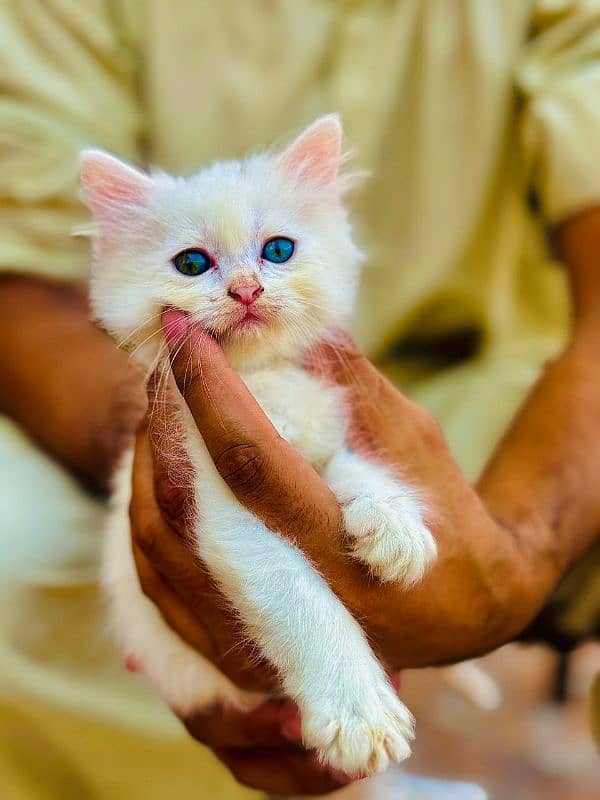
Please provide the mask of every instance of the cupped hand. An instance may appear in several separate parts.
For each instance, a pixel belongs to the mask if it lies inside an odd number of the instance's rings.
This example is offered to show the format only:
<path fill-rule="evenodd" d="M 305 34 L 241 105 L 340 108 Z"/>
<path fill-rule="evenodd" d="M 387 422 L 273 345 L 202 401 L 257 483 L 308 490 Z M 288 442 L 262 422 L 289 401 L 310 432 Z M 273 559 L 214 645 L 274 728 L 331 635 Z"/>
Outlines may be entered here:
<path fill-rule="evenodd" d="M 436 422 L 388 383 L 349 340 L 322 347 L 313 357 L 309 368 L 345 387 L 354 446 L 384 459 L 426 492 L 432 528 L 437 539 L 439 558 L 422 582 L 408 591 L 374 582 L 346 552 L 339 508 L 332 494 L 309 464 L 279 437 L 215 342 L 201 330 L 186 329 L 186 318 L 171 311 L 164 333 L 171 333 L 173 375 L 219 470 L 238 498 L 274 530 L 299 545 L 362 624 L 389 667 L 442 663 L 484 652 L 512 638 L 531 620 L 567 567 L 586 550 L 600 528 L 600 509 L 595 477 L 598 471 L 600 399 L 593 373 L 600 337 L 595 326 L 589 325 L 544 372 L 474 491 L 454 463 Z M 241 644 L 241 637 L 216 588 L 185 542 L 189 507 L 189 493 L 172 482 L 161 452 L 152 452 L 151 439 L 143 430 L 138 437 L 132 513 L 134 545 L 143 586 L 173 628 L 239 683 L 250 688 L 272 685 L 273 673 Z M 324 791 L 322 782 L 331 780 L 314 763 L 314 758 L 270 726 L 266 732 L 282 755 L 282 771 L 271 769 L 277 759 L 272 746 L 241 748 L 211 741 L 205 732 L 218 725 L 224 711 L 202 716 L 200 728 L 188 723 L 189 731 L 227 757 L 237 779 L 268 790 L 276 772 L 285 786 L 291 776 L 304 775 L 302 791 Z M 251 728 L 252 741 L 261 742 L 264 718 Z M 247 733 L 251 721 L 237 721 Z M 233 724 L 234 742 L 240 730 Z"/>
<path fill-rule="evenodd" d="M 311 794 L 322 795 L 352 782 L 348 777 L 322 766 L 314 753 L 302 747 L 300 740 L 300 725 L 297 712 L 293 704 L 285 701 L 270 701 L 251 712 L 245 713 L 217 709 L 198 715 L 184 722 L 188 732 L 197 740 L 208 746 L 227 767 L 239 783 L 278 796 L 291 796 Z"/>
<path fill-rule="evenodd" d="M 163 419 L 159 412 L 147 415 L 136 436 L 130 515 L 133 552 L 141 585 L 144 591 L 158 606 L 166 622 L 204 656 L 212 661 L 238 685 L 248 690 L 265 692 L 265 702 L 250 712 L 212 707 L 182 720 L 191 736 L 211 749 L 228 768 L 239 783 L 276 795 L 323 794 L 346 784 L 349 779 L 319 765 L 315 755 L 302 747 L 298 710 L 293 702 L 281 698 L 267 699 L 277 687 L 277 678 L 270 666 L 261 660 L 246 640 L 207 570 L 189 545 L 189 523 L 194 513 L 185 482 L 174 486 L 170 476 L 173 455 L 181 468 L 186 453 L 155 445 L 162 440 Z M 129 669 L 143 672 L 144 664 L 128 659 Z M 150 409 L 154 407 L 156 396 L 155 386 L 150 385 Z"/>
<path fill-rule="evenodd" d="M 533 576 L 529 566 L 529 541 L 523 541 L 508 527 L 492 517 L 453 461 L 438 425 L 425 411 L 408 400 L 380 374 L 348 338 L 322 346 L 311 356 L 309 368 L 346 389 L 353 447 L 383 459 L 422 490 L 430 510 L 429 521 L 437 541 L 439 557 L 422 582 L 409 590 L 374 580 L 347 552 L 338 501 L 316 472 L 275 430 L 237 374 L 230 368 L 219 345 L 201 329 L 186 329 L 187 319 L 175 311 L 165 312 L 173 348 L 172 373 L 220 473 L 239 499 L 278 534 L 297 544 L 324 576 L 339 597 L 361 622 L 385 663 L 392 669 L 450 662 L 485 652 L 513 637 L 537 611 L 537 595 L 525 591 Z M 159 511 L 152 518 L 149 499 L 155 491 L 161 512 L 181 521 L 186 492 L 169 481 L 168 468 L 161 467 L 161 454 L 138 440 L 138 459 L 146 458 L 144 501 L 138 504 L 141 516 L 134 526 L 134 546 L 152 567 L 153 585 L 144 577 L 144 566 L 140 567 L 144 588 L 171 624 L 192 646 L 212 647 L 212 659 L 237 682 L 254 684 L 261 671 L 256 671 L 256 653 L 245 653 L 239 630 L 217 602 L 207 611 L 207 593 L 216 591 L 203 567 L 194 560 L 182 537 L 182 523 L 165 525 Z M 208 644 L 204 621 L 215 611 L 217 615 Z M 152 482 L 150 462 L 157 477 Z"/>

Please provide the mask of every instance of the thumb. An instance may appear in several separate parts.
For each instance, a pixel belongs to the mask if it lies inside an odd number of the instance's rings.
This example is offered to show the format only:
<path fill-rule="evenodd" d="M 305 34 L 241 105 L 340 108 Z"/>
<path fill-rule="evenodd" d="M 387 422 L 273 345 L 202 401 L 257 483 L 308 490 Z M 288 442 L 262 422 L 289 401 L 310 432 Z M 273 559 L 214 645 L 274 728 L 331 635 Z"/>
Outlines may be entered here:
<path fill-rule="evenodd" d="M 349 430 L 350 444 L 366 454 L 372 450 L 381 454 L 385 451 L 386 431 L 395 426 L 403 419 L 412 419 L 416 413 L 414 404 L 378 370 L 345 331 L 335 330 L 306 354 L 305 365 L 310 372 L 325 381 L 343 388 L 349 414 Z"/>
<path fill-rule="evenodd" d="M 379 373 L 353 339 L 345 330 L 335 329 L 308 351 L 304 359 L 304 365 L 314 375 L 326 381 L 345 387 L 357 397 L 361 394 L 368 392 L 370 385 L 380 377 Z"/>

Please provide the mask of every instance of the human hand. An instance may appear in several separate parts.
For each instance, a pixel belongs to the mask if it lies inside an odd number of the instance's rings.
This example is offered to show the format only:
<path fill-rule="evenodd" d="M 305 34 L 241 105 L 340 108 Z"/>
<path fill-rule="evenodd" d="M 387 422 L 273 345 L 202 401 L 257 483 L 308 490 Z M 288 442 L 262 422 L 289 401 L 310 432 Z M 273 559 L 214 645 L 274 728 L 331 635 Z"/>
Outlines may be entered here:
<path fill-rule="evenodd" d="M 478 653 L 509 639 L 526 625 L 568 567 L 583 553 L 600 531 L 600 503 L 596 485 L 600 456 L 600 399 L 595 375 L 600 339 L 598 316 L 589 312 L 595 305 L 597 273 L 587 267 L 599 254 L 580 248 L 580 225 L 568 226 L 563 238 L 576 301 L 576 323 L 574 333 L 564 352 L 548 366 L 481 477 L 477 494 L 470 489 L 453 463 L 434 421 L 395 392 L 350 344 L 342 345 L 341 353 L 323 352 L 320 362 L 326 373 L 349 387 L 354 437 L 359 446 L 367 443 L 393 456 L 395 434 L 407 433 L 406 462 L 425 479 L 431 473 L 433 490 L 450 492 L 449 515 L 436 507 L 435 531 L 441 558 L 423 583 L 432 581 L 432 572 L 460 578 L 450 583 L 450 592 L 419 609 L 414 597 L 398 615 L 384 594 L 388 587 L 376 587 L 383 596 L 382 606 L 370 605 L 370 583 L 344 555 L 338 524 L 339 511 L 314 472 L 278 438 L 238 378 L 227 366 L 217 345 L 197 331 L 173 362 L 173 372 L 220 470 L 241 499 L 277 530 L 276 508 L 289 510 L 280 522 L 282 535 L 289 536 L 313 558 L 341 597 L 350 582 L 357 589 L 359 614 L 362 591 L 366 610 L 380 613 L 360 616 L 370 633 L 374 630 L 389 662 L 401 664 L 436 663 Z M 152 555 L 153 568 L 176 583 L 177 575 L 189 565 L 189 553 L 177 549 L 177 536 L 150 536 L 145 544 Z M 408 653 L 393 640 L 404 635 L 403 621 L 417 625 L 417 637 L 423 637 L 425 649 Z M 462 584 L 457 562 L 462 561 L 471 577 Z M 445 530 L 449 521 L 456 525 L 454 542 Z M 379 432 L 391 424 L 390 439 L 382 441 Z M 152 595 L 160 607 L 161 588 Z M 272 503 L 282 489 L 284 502 Z M 193 368 L 185 382 L 187 361 Z M 431 614 L 437 603 L 442 615 Z M 436 481 L 436 461 L 442 469 Z M 189 607 L 183 590 L 183 606 Z M 204 347 L 194 349 L 200 339 Z M 309 497 L 308 509 L 301 505 Z"/>
<path fill-rule="evenodd" d="M 248 787 L 261 790 L 277 796 L 291 796 L 311 794 L 323 795 L 353 781 L 348 777 L 322 766 L 314 753 L 303 748 L 300 742 L 300 721 L 294 704 L 288 701 L 269 701 L 253 711 L 246 713 L 216 709 L 210 710 L 184 722 L 188 732 L 198 741 L 208 746 L 227 767 L 238 782 Z"/>
<path fill-rule="evenodd" d="M 491 517 L 454 462 L 436 423 L 388 383 L 350 341 L 320 349 L 311 366 L 347 388 L 353 443 L 358 449 L 375 450 L 390 464 L 402 466 L 403 473 L 425 490 L 440 558 L 421 583 L 408 591 L 393 584 L 381 585 L 346 553 L 338 502 L 314 470 L 276 433 L 238 376 L 229 367 L 217 343 L 201 331 L 193 330 L 178 346 L 172 372 L 220 472 L 240 500 L 275 531 L 297 543 L 320 570 L 340 598 L 361 621 L 380 654 L 391 668 L 441 663 L 471 656 L 491 649 L 514 635 L 535 613 L 537 595 L 528 591 L 534 569 L 537 576 L 545 565 L 529 557 L 529 551 L 544 545 L 543 536 L 524 544 Z M 138 547 L 152 553 L 153 566 L 177 592 L 184 611 L 169 622 L 194 645 L 192 608 L 201 614 L 203 601 L 195 587 L 201 579 L 176 533 L 148 525 Z M 173 498 L 181 494 L 162 473 L 158 492 Z M 161 609 L 166 604 L 157 586 L 147 591 Z M 177 319 L 177 312 L 169 312 L 169 329 Z M 233 665 L 218 664 L 227 673 Z"/>

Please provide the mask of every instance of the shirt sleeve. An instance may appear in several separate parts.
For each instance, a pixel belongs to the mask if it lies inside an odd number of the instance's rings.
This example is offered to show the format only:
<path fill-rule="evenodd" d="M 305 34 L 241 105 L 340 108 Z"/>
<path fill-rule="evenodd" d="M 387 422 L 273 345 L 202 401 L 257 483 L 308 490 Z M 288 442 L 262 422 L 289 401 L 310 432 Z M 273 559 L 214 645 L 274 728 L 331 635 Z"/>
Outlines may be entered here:
<path fill-rule="evenodd" d="M 118 16 L 112 10 L 119 4 L 93 0 L 51 0 L 41 3 L 36 0 L 6 0 L 0 9 L 0 269 L 32 272 L 67 279 L 83 278 L 87 274 L 88 248 L 86 241 L 72 236 L 73 228 L 87 221 L 87 213 L 78 197 L 79 150 L 87 146 L 101 147 L 135 160 L 142 122 L 136 91 L 136 67 L 133 53 L 120 33 Z"/>
<path fill-rule="evenodd" d="M 522 119 L 523 140 L 533 182 L 539 193 L 544 213 L 550 222 L 556 222 L 600 202 L 600 0 L 538 0 L 534 6 L 531 37 L 524 48 L 517 71 L 517 84 L 524 97 L 524 111 Z"/>

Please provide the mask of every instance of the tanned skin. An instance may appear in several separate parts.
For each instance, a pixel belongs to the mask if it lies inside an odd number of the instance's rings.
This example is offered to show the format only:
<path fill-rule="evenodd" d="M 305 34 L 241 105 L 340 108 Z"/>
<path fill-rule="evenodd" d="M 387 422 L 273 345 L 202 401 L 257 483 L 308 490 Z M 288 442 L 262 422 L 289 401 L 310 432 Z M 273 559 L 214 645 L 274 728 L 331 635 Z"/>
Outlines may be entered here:
<path fill-rule="evenodd" d="M 390 384 L 349 340 L 343 358 L 323 347 L 311 365 L 348 389 L 355 447 L 375 448 L 426 491 L 440 556 L 422 582 L 408 591 L 373 581 L 346 553 L 338 503 L 314 470 L 278 435 L 225 359 L 217 343 L 198 330 L 203 347 L 184 346 L 172 363 L 173 373 L 218 469 L 242 503 L 305 552 L 360 621 L 390 669 L 446 663 L 487 652 L 516 637 L 534 618 L 560 579 L 597 538 L 600 530 L 600 277 L 600 208 L 594 208 L 564 223 L 557 232 L 559 248 L 570 279 L 574 312 L 571 336 L 561 355 L 547 364 L 475 487 L 471 487 L 453 460 L 437 422 Z M 47 449 L 98 490 L 105 489 L 110 470 L 127 436 L 141 418 L 144 404 L 139 377 L 132 372 L 125 357 L 88 322 L 85 300 L 80 291 L 14 275 L 0 283 L 0 364 L 5 378 L 0 387 L 0 409 L 21 423 Z M 240 633 L 209 576 L 184 543 L 187 493 L 169 484 L 167 467 L 152 447 L 152 432 L 144 419 L 138 429 L 131 510 L 134 551 L 143 587 L 175 630 L 245 688 L 273 684 L 273 672 L 240 644 Z M 324 773 L 295 739 L 296 713 L 289 703 L 273 702 L 246 717 L 217 710 L 185 722 L 193 736 L 213 748 L 242 783 L 278 794 L 323 792 L 341 784 L 339 777 Z"/>

